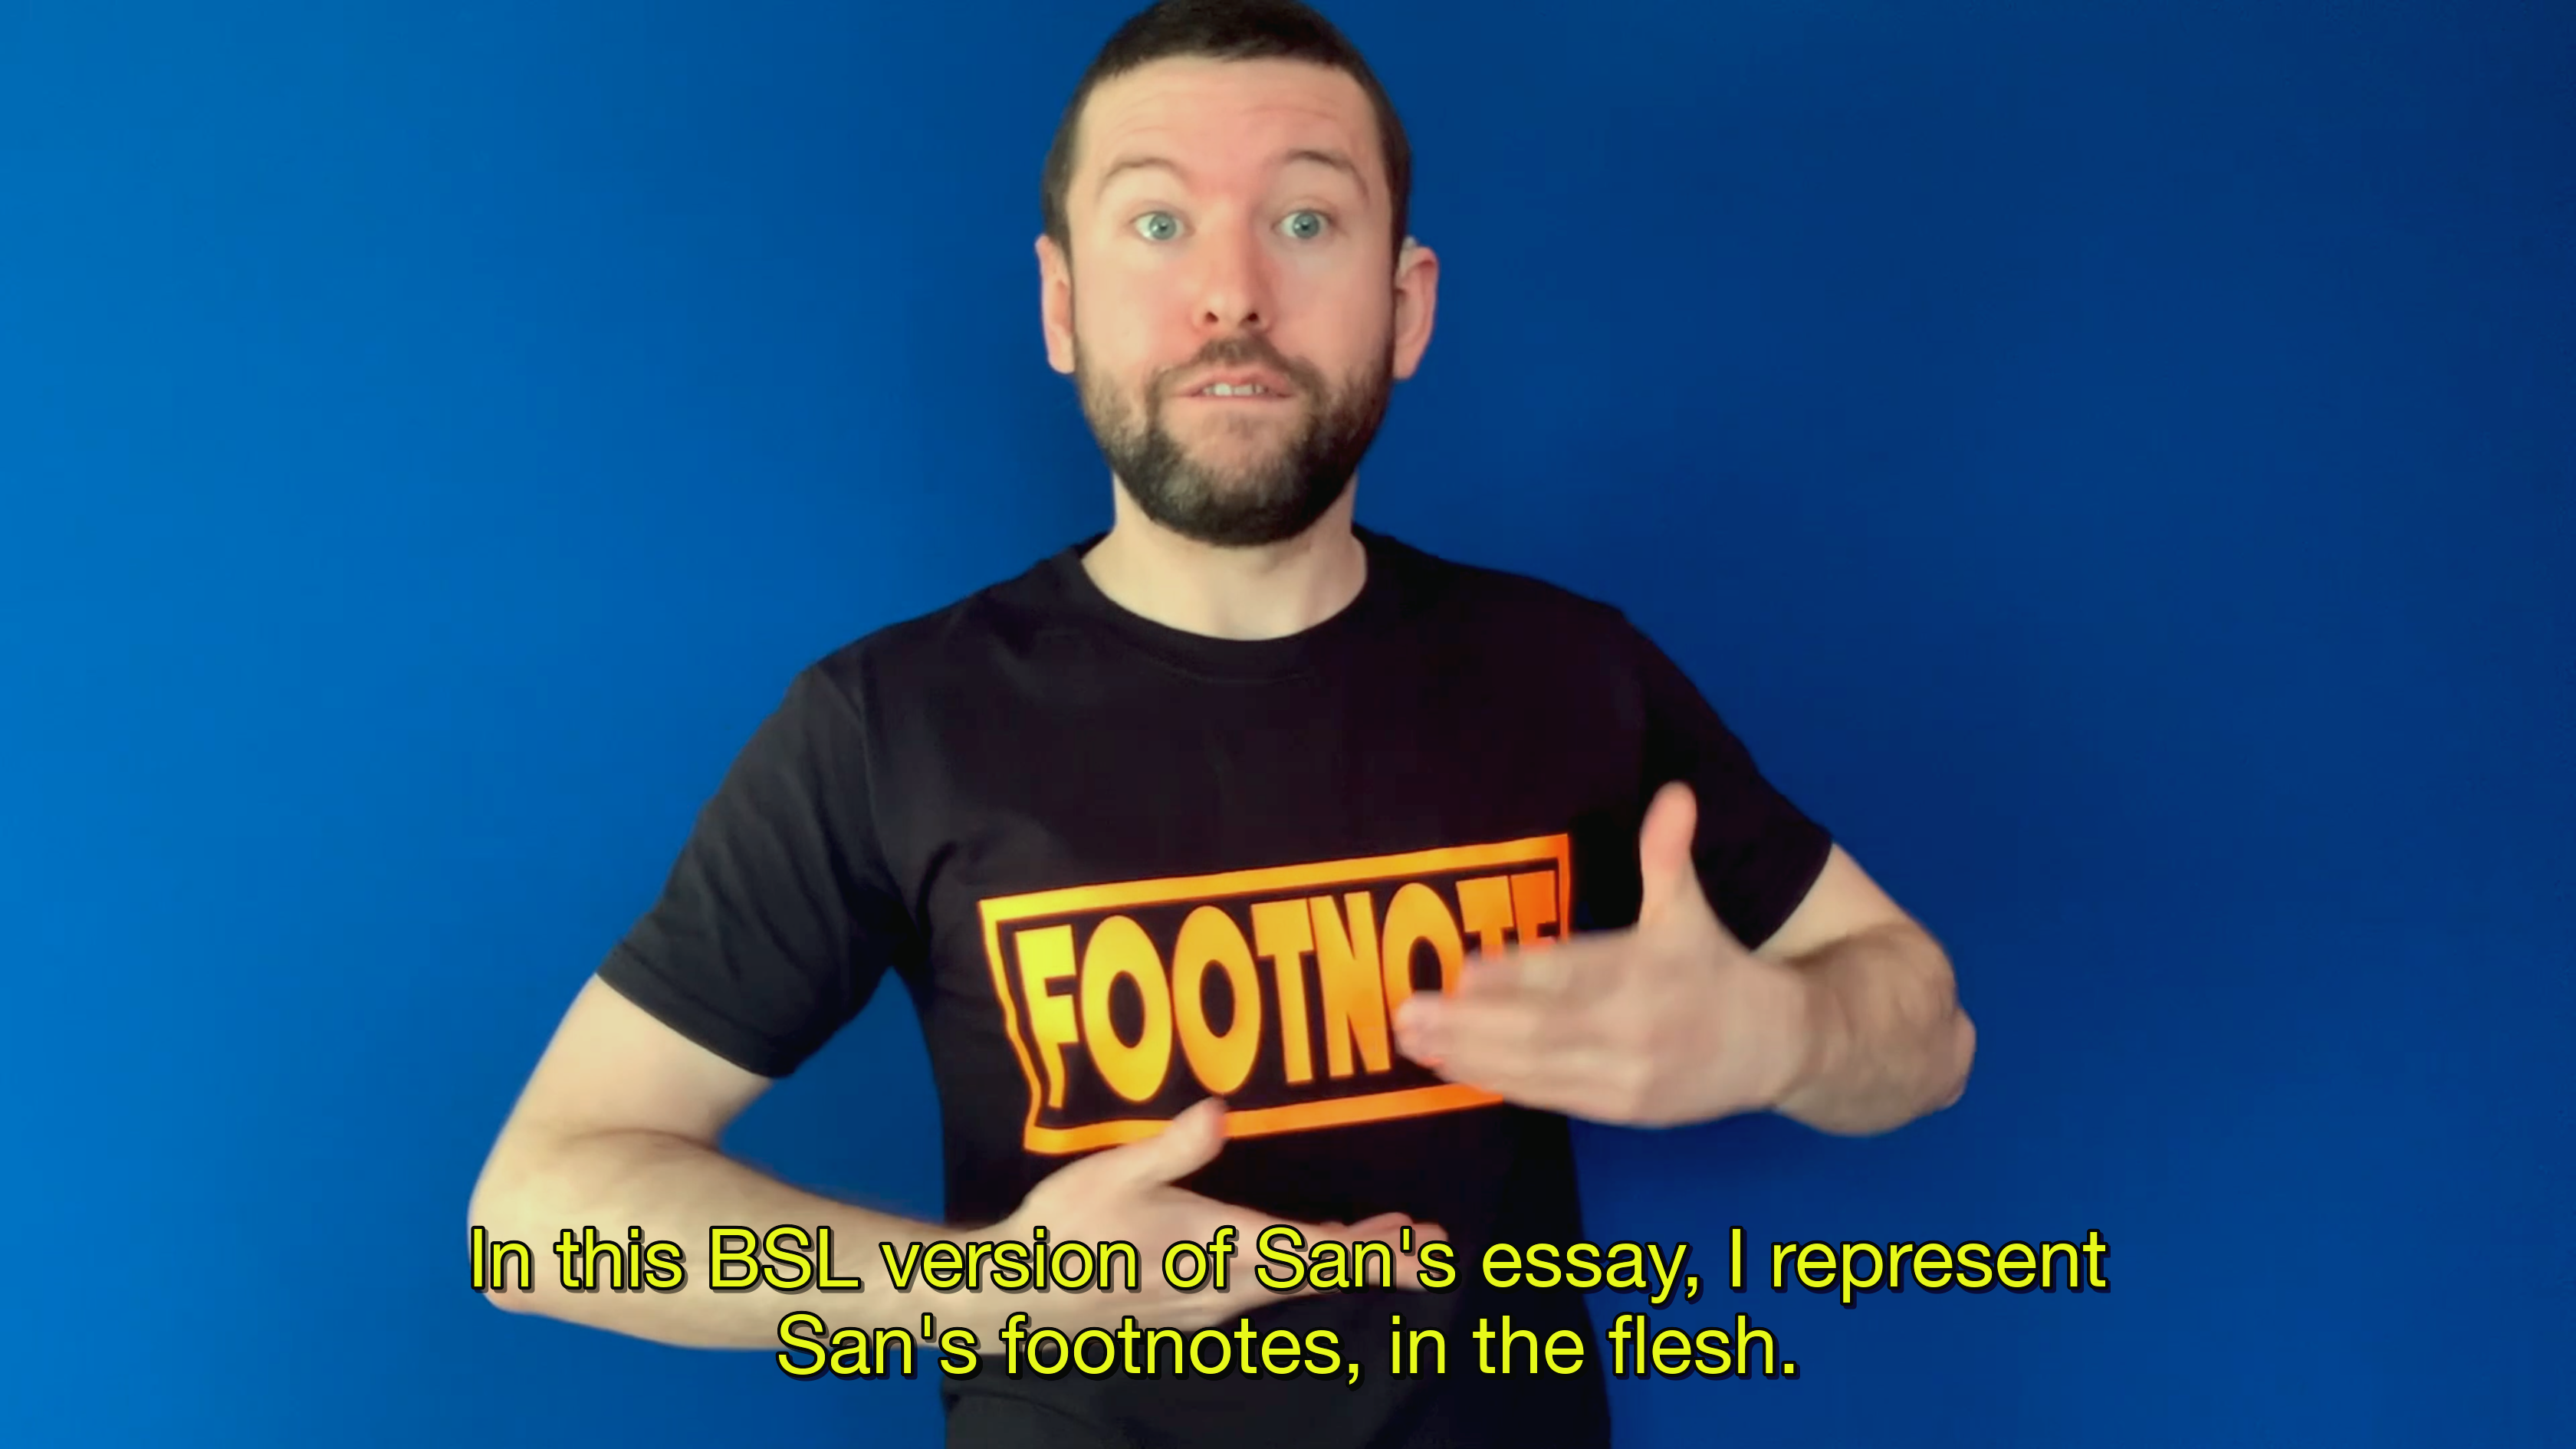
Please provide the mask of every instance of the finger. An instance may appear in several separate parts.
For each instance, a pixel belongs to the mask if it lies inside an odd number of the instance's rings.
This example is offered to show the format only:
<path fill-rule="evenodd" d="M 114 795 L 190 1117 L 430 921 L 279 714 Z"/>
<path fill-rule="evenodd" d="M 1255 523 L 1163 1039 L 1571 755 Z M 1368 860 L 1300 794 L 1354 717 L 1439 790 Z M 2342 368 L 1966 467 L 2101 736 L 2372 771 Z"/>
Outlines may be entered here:
<path fill-rule="evenodd" d="M 1398 1047 L 1408 1058 L 1438 1069 L 1445 1049 L 1441 1042 L 1448 1022 L 1470 1002 L 1519 1007 L 1557 1017 L 1595 997 L 1613 990 L 1633 945 L 1633 932 L 1622 931 L 1566 942 L 1516 948 L 1488 957 L 1469 957 L 1453 993 L 1412 993 L 1396 1008 L 1392 1019 Z"/>
<path fill-rule="evenodd" d="M 1422 1281 L 1421 1249 L 1427 1244 L 1448 1242 L 1448 1233 L 1436 1223 L 1414 1222 L 1408 1224 L 1411 1241 L 1411 1248 L 1398 1247 L 1396 1282 L 1393 1286 L 1413 1291 L 1428 1291 Z M 1398 1234 L 1399 1245 L 1403 1235 Z"/>
<path fill-rule="evenodd" d="M 1465 1070 L 1471 1073 L 1522 1072 L 1575 1029 L 1573 1017 L 1559 1004 L 1545 1003 L 1526 993 L 1435 1002 L 1436 1010 L 1412 1014 L 1397 1024 L 1398 1047 L 1409 1057 L 1443 1071 Z"/>
<path fill-rule="evenodd" d="M 1275 1228 L 1287 1228 L 1297 1233 L 1297 1243 L 1307 1246 L 1326 1241 L 1349 1243 L 1383 1238 L 1392 1242 L 1404 1228 L 1415 1225 L 1410 1215 L 1390 1210 L 1356 1222 L 1330 1221 L 1317 1223 L 1280 1219 L 1253 1219 L 1238 1228 L 1237 1251 L 1248 1252 L 1257 1251 L 1261 1236 Z"/>
<path fill-rule="evenodd" d="M 1515 970 L 1512 986 L 1523 992 L 1540 997 L 1556 997 L 1565 994 L 1571 984 L 1570 964 L 1564 953 L 1541 949 L 1515 957 L 1513 963 Z"/>
<path fill-rule="evenodd" d="M 1642 894 L 1638 919 L 1641 924 L 1654 921 L 1677 906 L 1685 907 L 1701 891 L 1692 855 L 1697 816 L 1695 797 L 1689 785 L 1676 781 L 1664 785 L 1651 800 L 1640 828 L 1639 848 Z"/>
<path fill-rule="evenodd" d="M 1330 1221 L 1317 1223 L 1288 1220 L 1256 1220 L 1239 1231 L 1250 1235 L 1239 1240 L 1245 1244 L 1257 1245 L 1260 1235 L 1276 1228 L 1287 1228 L 1296 1232 L 1300 1242 L 1310 1245 L 1317 1242 L 1332 1241 L 1347 1243 L 1376 1240 L 1394 1241 L 1407 1229 L 1412 1229 L 1417 1236 L 1433 1230 L 1401 1211 L 1389 1211 L 1355 1222 Z"/>
<path fill-rule="evenodd" d="M 1516 951 L 1506 951 L 1487 956 L 1470 957 L 1464 964 L 1453 997 L 1470 998 L 1510 993 L 1518 988 L 1521 973 L 1518 968 Z"/>
<path fill-rule="evenodd" d="M 1616 1107 L 1623 1063 L 1617 1049 L 1542 1018 L 1534 1036 L 1463 1034 L 1442 1039 L 1433 1070 L 1445 1080 L 1491 1092 L 1517 1105 L 1607 1120 Z"/>
<path fill-rule="evenodd" d="M 1114 1171 L 1128 1183 L 1139 1188 L 1173 1183 L 1215 1160 L 1226 1139 L 1226 1108 L 1223 1099 L 1209 1096 L 1172 1118 L 1156 1136 L 1109 1150 L 1101 1155 L 1116 1164 Z"/>
<path fill-rule="evenodd" d="M 1533 971 L 1518 952 L 1471 965 L 1455 995 L 1413 994 L 1392 1013 L 1396 1045 L 1409 1058 L 1437 1069 L 1444 1058 L 1454 1024 L 1463 1018 L 1471 1023 L 1481 1023 L 1480 1013 L 1496 1010 L 1561 1015 L 1579 995 L 1570 989 L 1535 990 L 1524 978 L 1534 975 L 1553 986 L 1559 973 L 1544 966 Z M 1545 948 L 1529 957 L 1558 955 L 1557 948 Z"/>
<path fill-rule="evenodd" d="M 1552 1054 L 1543 1064 L 1530 1068 L 1464 1069 L 1451 1063 L 1438 1069 L 1441 1078 L 1491 1093 L 1514 1105 L 1606 1123 L 1630 1122 L 1623 1092 L 1620 1060 L 1610 1051 L 1583 1047 Z"/>
<path fill-rule="evenodd" d="M 1550 947 L 1532 953 L 1525 948 L 1514 948 L 1492 954 L 1469 958 L 1464 965 L 1453 998 L 1468 998 L 1507 995 L 1521 989 L 1526 973 L 1523 963 L 1524 956 L 1545 953 Z"/>
<path fill-rule="evenodd" d="M 1172 1193 L 1204 1214 L 1200 1225 L 1189 1230 L 1202 1245 L 1210 1243 L 1221 1228 L 1233 1229 L 1228 1256 L 1240 1259 L 1257 1255 L 1264 1238 L 1282 1228 L 1295 1235 L 1293 1241 L 1280 1241 L 1279 1247 L 1299 1250 L 1320 1241 L 1353 1241 L 1381 1231 L 1390 1232 L 1412 1220 L 1401 1212 L 1380 1213 L 1355 1225 L 1339 1221 L 1319 1222 L 1269 1216 L 1258 1211 L 1175 1188 Z"/>
<path fill-rule="evenodd" d="M 1424 1227 L 1409 1214 L 1399 1211 L 1387 1211 L 1350 1223 L 1324 1224 L 1314 1225 L 1319 1228 L 1327 1227 L 1339 1229 L 1336 1235 L 1346 1238 L 1362 1237 L 1383 1233 L 1390 1234 L 1406 1226 Z"/>
<path fill-rule="evenodd" d="M 1417 1222 L 1402 1212 L 1389 1212 L 1372 1217 L 1341 1232 L 1310 1232 L 1303 1235 L 1302 1253 L 1311 1263 L 1316 1250 L 1327 1243 L 1338 1245 L 1345 1253 L 1343 1278 L 1370 1287 L 1420 1289 L 1420 1252 L 1425 1245 L 1449 1239 L 1444 1229 L 1435 1224 Z M 1384 1257 L 1364 1249 L 1374 1245 L 1390 1250 Z M 1391 1264 L 1394 1273 L 1391 1283 L 1385 1270 Z"/>
<path fill-rule="evenodd" d="M 1240 1225 L 1230 1255 L 1229 1284 L 1222 1297 L 1260 1295 L 1284 1300 L 1315 1295 L 1334 1290 L 1314 1283 L 1312 1274 L 1300 1274 L 1291 1286 L 1279 1287 L 1272 1281 L 1286 1272 L 1277 1255 L 1305 1258 L 1320 1244 L 1328 1241 L 1348 1244 L 1355 1239 L 1338 1224 L 1319 1224 L 1255 1217 Z M 1281 1228 L 1294 1236 L 1278 1235 Z"/>
<path fill-rule="evenodd" d="M 1555 998 L 1575 993 L 1586 984 L 1606 980 L 1616 960 L 1623 932 L 1574 941 L 1518 947 L 1487 957 L 1469 958 L 1452 999 L 1530 995 Z"/>
<path fill-rule="evenodd" d="M 1396 1213 L 1369 1220 L 1374 1225 L 1364 1232 L 1355 1232 L 1349 1236 L 1354 1240 L 1384 1242 L 1397 1246 L 1401 1254 L 1416 1253 L 1423 1244 L 1448 1241 L 1447 1231 L 1436 1224 L 1413 1219 L 1408 1215 Z"/>

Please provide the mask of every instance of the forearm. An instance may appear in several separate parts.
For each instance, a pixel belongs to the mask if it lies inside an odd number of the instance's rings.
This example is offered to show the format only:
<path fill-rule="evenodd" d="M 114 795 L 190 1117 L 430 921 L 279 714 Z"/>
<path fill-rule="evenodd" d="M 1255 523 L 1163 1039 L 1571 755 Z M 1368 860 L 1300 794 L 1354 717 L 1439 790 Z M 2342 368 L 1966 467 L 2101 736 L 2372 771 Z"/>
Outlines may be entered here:
<path fill-rule="evenodd" d="M 1958 1100 L 1975 1048 L 1975 1028 L 1957 1002 L 1952 967 L 1937 942 L 1918 927 L 1903 924 L 1862 931 L 1793 961 L 1807 988 L 1809 1050 L 1805 1068 L 1775 1105 L 1775 1111 L 1820 1130 L 1846 1136 L 1885 1132 Z"/>
<path fill-rule="evenodd" d="M 803 1309 L 833 1326 L 918 1328 L 924 1311 L 938 1315 L 938 1328 L 969 1327 L 985 1338 L 999 1325 L 982 1322 L 991 1295 L 894 1289 L 877 1245 L 962 1241 L 974 1234 L 840 1203 L 794 1188 L 696 1142 L 656 1133 L 607 1132 L 558 1136 L 532 1134 L 497 1149 L 474 1194 L 471 1220 L 491 1238 L 524 1242 L 531 1252 L 533 1292 L 520 1292 L 516 1279 L 489 1295 L 497 1305 L 681 1347 L 777 1348 L 779 1320 Z M 710 1288 L 710 1229 L 720 1225 L 761 1233 L 782 1224 L 831 1229 L 831 1276 L 862 1279 L 864 1290 L 780 1292 L 763 1282 L 742 1290 Z M 642 1227 L 645 1241 L 676 1242 L 685 1256 L 686 1283 L 676 1290 L 565 1288 L 554 1244 L 567 1227 L 578 1237 L 584 1227 L 596 1228 L 599 1239 L 624 1245 L 629 1227 Z"/>

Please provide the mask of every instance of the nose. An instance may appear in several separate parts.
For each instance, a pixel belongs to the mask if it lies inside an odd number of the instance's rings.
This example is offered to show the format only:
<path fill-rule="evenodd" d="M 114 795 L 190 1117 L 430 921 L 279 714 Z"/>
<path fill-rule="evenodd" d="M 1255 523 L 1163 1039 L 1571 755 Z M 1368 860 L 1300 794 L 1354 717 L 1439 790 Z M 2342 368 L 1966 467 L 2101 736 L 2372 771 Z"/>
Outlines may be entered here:
<path fill-rule="evenodd" d="M 1274 319 L 1275 301 L 1267 253 L 1253 227 L 1247 226 L 1212 228 L 1201 236 L 1197 252 L 1197 324 L 1200 330 L 1224 336 L 1238 331 L 1265 332 Z"/>

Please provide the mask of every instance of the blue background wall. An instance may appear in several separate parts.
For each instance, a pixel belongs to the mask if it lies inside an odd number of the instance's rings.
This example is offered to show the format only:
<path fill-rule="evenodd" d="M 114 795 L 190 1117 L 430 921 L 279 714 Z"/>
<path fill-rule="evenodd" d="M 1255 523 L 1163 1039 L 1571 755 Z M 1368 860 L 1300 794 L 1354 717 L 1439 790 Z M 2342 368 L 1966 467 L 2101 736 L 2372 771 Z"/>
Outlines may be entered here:
<path fill-rule="evenodd" d="M 1838 1142 L 1769 1120 L 1582 1139 L 1599 1231 L 1673 1238 L 2106 1236 L 2110 1294 L 1746 1298 L 1801 1379 L 1620 1388 L 1624 1443 L 2126 1445 L 2576 1443 L 2568 1082 L 2576 810 L 2576 9 L 2563 4 L 1604 3 L 1346 5 L 1336 12 L 1394 88 L 1422 155 L 1416 227 L 1447 259 L 1440 331 L 1362 479 L 1362 519 L 1451 555 L 1526 570 L 1625 605 L 1687 665 L 1776 775 L 1951 944 L 1984 1047 L 1964 1104 L 1888 1139 Z M 465 1193 L 563 1003 L 654 892 L 698 804 L 796 667 L 847 639 L 1013 572 L 1107 519 L 1108 488 L 1067 386 L 1043 367 L 1031 256 L 1037 168 L 1057 107 L 1124 4 L 99 5 L 0 8 L 0 902 L 7 924 L 11 1286 L 0 1418 L 45 1444 L 933 1442 L 933 1384 L 793 1384 L 760 1356 L 681 1352 L 491 1312 L 464 1287 Z M 791 1178 L 887 1207 L 936 1209 L 936 1147 L 910 1004 L 898 990 L 742 1124 L 734 1145 Z"/>

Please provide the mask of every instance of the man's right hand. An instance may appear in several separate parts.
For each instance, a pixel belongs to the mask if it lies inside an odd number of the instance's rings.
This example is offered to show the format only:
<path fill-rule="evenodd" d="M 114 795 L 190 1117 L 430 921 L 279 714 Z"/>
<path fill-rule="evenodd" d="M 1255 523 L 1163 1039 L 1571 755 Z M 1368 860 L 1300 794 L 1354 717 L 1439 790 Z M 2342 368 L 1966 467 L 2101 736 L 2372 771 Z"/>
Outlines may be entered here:
<path fill-rule="evenodd" d="M 1447 1240 L 1444 1230 L 1398 1213 L 1382 1214 L 1352 1225 L 1300 1223 L 1235 1207 L 1173 1185 L 1215 1159 L 1226 1140 L 1224 1103 L 1209 1097 L 1177 1116 L 1156 1137 L 1104 1150 L 1067 1165 L 1040 1182 L 1011 1217 L 974 1236 L 993 1241 L 1026 1241 L 1042 1226 L 1049 1242 L 1130 1243 L 1138 1254 L 1139 1293 L 1069 1294 L 1050 1303 L 1042 1322 L 1071 1332 L 1086 1327 L 1114 1328 L 1131 1313 L 1142 1327 L 1199 1328 L 1233 1320 L 1261 1306 L 1326 1291 L 1303 1285 L 1284 1291 L 1269 1288 L 1258 1278 L 1260 1233 L 1279 1225 L 1294 1228 L 1310 1250 L 1321 1240 L 1344 1244 L 1383 1243 L 1396 1264 L 1396 1287 L 1420 1290 L 1420 1245 Z M 1162 1273 L 1166 1249 L 1186 1240 L 1207 1249 L 1221 1225 L 1236 1229 L 1223 1291 L 1213 1287 L 1213 1274 L 1197 1289 L 1176 1288 Z M 1351 1260 L 1378 1287 L 1372 1254 Z"/>

